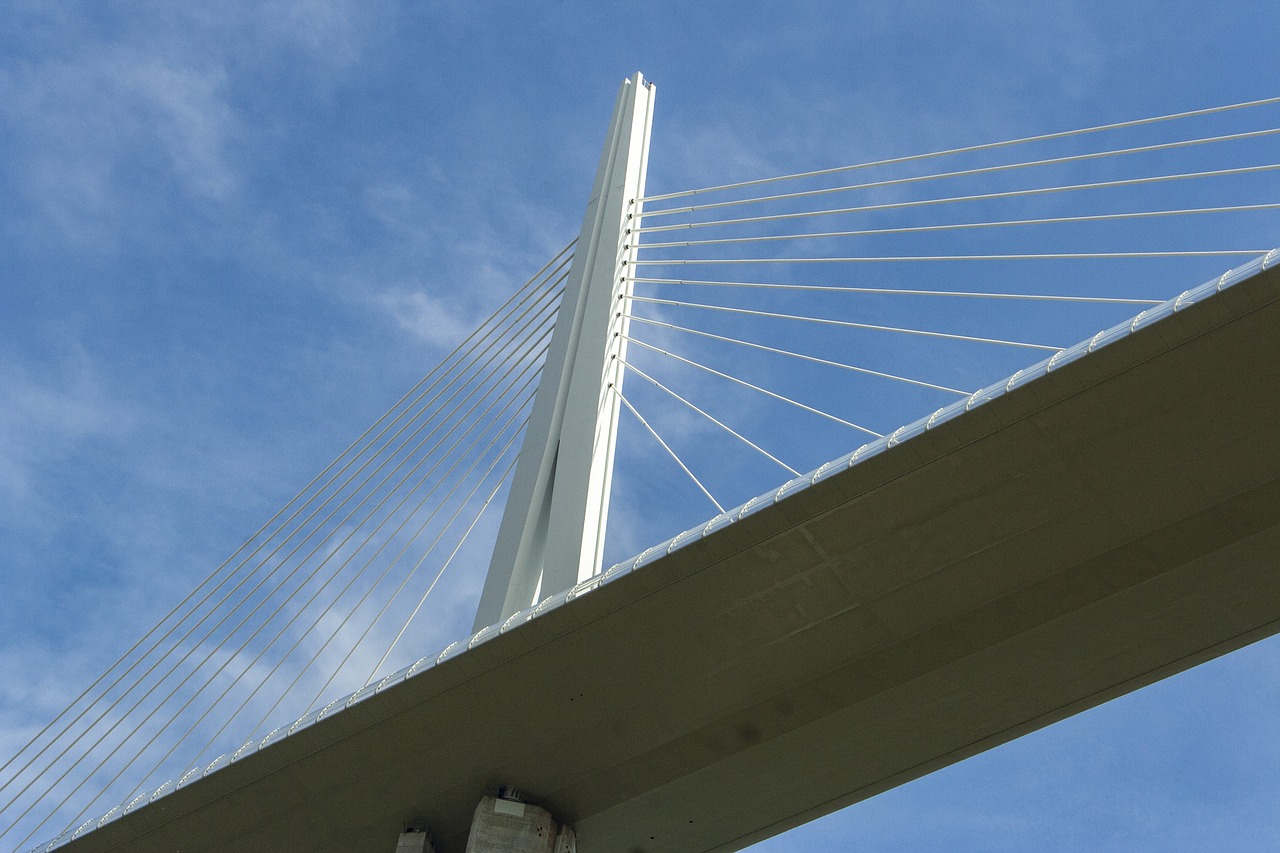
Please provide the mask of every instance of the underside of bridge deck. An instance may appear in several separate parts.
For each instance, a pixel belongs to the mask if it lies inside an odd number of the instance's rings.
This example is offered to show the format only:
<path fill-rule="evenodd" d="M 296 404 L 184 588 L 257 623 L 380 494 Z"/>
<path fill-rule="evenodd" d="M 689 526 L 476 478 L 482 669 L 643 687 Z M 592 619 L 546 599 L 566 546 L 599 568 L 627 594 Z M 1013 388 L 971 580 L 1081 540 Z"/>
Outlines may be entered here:
<path fill-rule="evenodd" d="M 63 849 L 79 851 L 391 851 L 406 820 L 429 822 L 441 853 L 462 852 L 475 803 L 499 784 L 512 784 L 577 828 L 583 853 L 735 850 L 1275 632 L 1280 620 L 1280 269 L 1266 272 L 777 503 L 95 831 Z"/>

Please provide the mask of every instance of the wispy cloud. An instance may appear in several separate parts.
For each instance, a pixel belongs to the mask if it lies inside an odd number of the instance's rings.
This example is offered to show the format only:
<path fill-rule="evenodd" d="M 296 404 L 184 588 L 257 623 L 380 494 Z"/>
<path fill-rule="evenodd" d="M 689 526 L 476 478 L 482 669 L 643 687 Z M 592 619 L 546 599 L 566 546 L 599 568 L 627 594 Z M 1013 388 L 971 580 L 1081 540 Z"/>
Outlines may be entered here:
<path fill-rule="evenodd" d="M 38 525 L 53 498 L 42 489 L 47 480 L 40 468 L 63 463 L 91 442 L 117 443 L 125 436 L 137 412 L 117 399 L 87 354 L 73 346 L 57 363 L 39 367 L 10 358 L 0 361 L 0 372 L 6 379 L 0 386 L 0 503 L 8 520 Z"/>
<path fill-rule="evenodd" d="M 245 150 L 272 127 L 250 108 L 255 93 L 245 87 L 258 68 L 281 60 L 302 64 L 309 73 L 341 73 L 359 59 L 382 19 L 368 5 L 338 0 L 278 0 L 267 3 L 236 3 L 213 10 L 192 6 L 171 7 L 158 14 L 125 13 L 111 38 L 84 27 L 64 9 L 29 3 L 16 12 L 23 26 L 55 38 L 61 49 L 0 61 L 0 120 L 14 131 L 5 166 L 25 196 L 60 239 L 102 247 L 117 244 L 125 234 L 147 228 L 172 211 L 174 195 L 185 203 L 220 206 L 236 201 L 245 189 Z"/>
<path fill-rule="evenodd" d="M 383 294 L 380 300 L 382 304 L 390 313 L 399 327 L 434 347 L 444 350 L 454 347 L 476 326 L 474 319 L 459 312 L 454 301 L 432 296 L 422 290 L 406 289 Z"/>
<path fill-rule="evenodd" d="M 174 65 L 157 56 L 120 48 L 91 48 L 81 57 L 0 69 L 0 116 L 17 128 L 22 142 L 8 166 L 19 174 L 22 188 L 64 240 L 99 243 L 130 226 L 119 217 L 138 214 L 147 201 L 160 199 L 166 184 L 189 196 L 212 201 L 225 200 L 237 187 L 237 174 L 227 150 L 238 132 L 239 120 L 226 101 L 226 76 L 220 68 Z"/>

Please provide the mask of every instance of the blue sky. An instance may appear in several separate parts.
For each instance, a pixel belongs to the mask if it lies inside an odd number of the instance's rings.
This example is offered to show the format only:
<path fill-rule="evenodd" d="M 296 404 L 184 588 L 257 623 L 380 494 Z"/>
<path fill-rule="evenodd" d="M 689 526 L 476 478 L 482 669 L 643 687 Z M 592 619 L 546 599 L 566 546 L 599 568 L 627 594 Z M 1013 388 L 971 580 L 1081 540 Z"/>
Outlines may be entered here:
<path fill-rule="evenodd" d="M 11 753 L 548 258 L 575 235 L 618 82 L 639 69 L 659 85 L 649 190 L 662 192 L 1267 97 L 1280 80 L 1265 38 L 1280 22 L 1274 3 L 1111 3 L 425 3 L 330 0 L 175 4 L 13 1 L 0 19 L 0 579 L 0 755 Z M 759 845 L 758 850 L 864 849 L 1254 850 L 1280 847 L 1279 645 L 1270 640 Z M 650 530 L 618 530 L 615 557 L 649 544 Z M 443 615 L 433 652 L 471 619 Z M 660 539 L 710 514 L 692 502 Z M 1187 272 L 1189 287 L 1235 262 L 1218 260 Z"/>

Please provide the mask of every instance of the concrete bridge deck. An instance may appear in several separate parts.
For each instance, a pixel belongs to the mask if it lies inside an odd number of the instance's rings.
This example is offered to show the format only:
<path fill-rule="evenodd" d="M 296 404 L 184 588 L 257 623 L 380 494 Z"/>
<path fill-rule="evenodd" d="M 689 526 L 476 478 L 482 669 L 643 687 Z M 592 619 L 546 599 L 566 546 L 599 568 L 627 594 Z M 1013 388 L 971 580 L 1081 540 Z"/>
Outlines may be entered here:
<path fill-rule="evenodd" d="M 583 853 L 732 851 L 1280 630 L 1280 271 L 1274 268 L 819 483 L 90 833 L 62 849 L 73 851 L 392 851 L 404 820 L 428 820 L 442 853 L 462 852 L 472 810 L 481 795 L 501 783 L 514 785 L 577 827 Z"/>

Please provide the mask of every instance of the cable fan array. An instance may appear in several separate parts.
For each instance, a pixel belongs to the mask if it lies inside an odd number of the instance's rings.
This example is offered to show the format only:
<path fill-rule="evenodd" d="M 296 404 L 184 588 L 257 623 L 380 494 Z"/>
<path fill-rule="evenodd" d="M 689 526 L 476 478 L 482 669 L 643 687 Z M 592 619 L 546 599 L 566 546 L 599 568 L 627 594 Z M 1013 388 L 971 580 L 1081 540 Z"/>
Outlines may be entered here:
<path fill-rule="evenodd" d="M 534 276 L 436 368 L 388 411 L 0 769 L 0 839 L 12 850 L 43 834 L 59 833 L 47 850 L 259 746 L 270 727 L 375 681 L 376 676 L 434 646 L 441 627 L 416 624 L 423 605 L 455 562 L 487 564 L 496 522 L 491 517 L 515 460 L 573 254 L 571 244 Z M 461 632 L 469 612 L 445 627 L 446 632 Z M 468 590 L 480 581 L 468 575 L 461 584 Z"/>
<path fill-rule="evenodd" d="M 667 537 L 795 478 L 1025 367 L 1275 246 L 1280 214 L 1280 174 L 1272 137 L 1280 133 L 1278 98 L 637 199 L 627 238 L 638 249 L 610 333 L 626 379 L 603 389 L 624 410 L 615 466 L 606 566 L 666 539 L 676 548 L 690 536 Z M 423 602 L 453 581 L 478 593 L 481 572 L 447 572 L 457 564 L 484 565 L 573 255 L 572 243 L 525 285 L 0 770 L 0 840 L 14 849 L 57 832 L 48 850 L 377 689 L 389 671 L 468 631 L 470 618 L 423 620 Z M 638 564 L 636 556 L 603 578 Z"/>
<path fill-rule="evenodd" d="M 623 421 L 613 509 L 632 535 L 626 542 L 613 541 L 607 556 L 616 561 L 679 530 L 842 454 L 1158 303 L 1276 245 L 1280 222 L 1280 167 L 1273 154 L 1280 129 L 1280 99 L 1271 99 L 693 190 L 650 195 L 636 205 L 629 236 L 639 255 L 627 277 L 635 292 L 621 306 L 621 356 L 631 377 L 617 393 L 631 418 Z M 665 476 L 658 476 L 653 457 L 665 458 Z M 638 530 L 634 518 L 653 522 Z"/>

